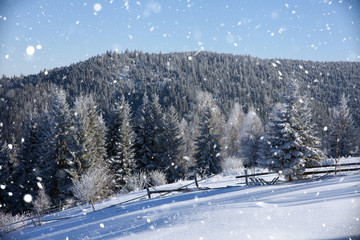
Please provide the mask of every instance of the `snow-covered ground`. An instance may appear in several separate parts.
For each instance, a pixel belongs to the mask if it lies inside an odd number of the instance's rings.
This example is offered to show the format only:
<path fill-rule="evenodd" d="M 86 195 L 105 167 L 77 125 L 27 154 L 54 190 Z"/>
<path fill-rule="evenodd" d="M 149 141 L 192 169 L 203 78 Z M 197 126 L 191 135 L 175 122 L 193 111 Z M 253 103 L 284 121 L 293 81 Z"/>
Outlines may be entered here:
<path fill-rule="evenodd" d="M 141 191 L 115 197 L 106 201 L 96 204 L 97 211 L 93 212 L 90 205 L 74 208 L 50 215 L 43 219 L 71 217 L 63 220 L 49 221 L 44 225 L 36 227 L 31 226 L 4 236 L 3 239 L 61 239 L 65 240 L 82 239 L 202 239 L 349 239 L 360 239 L 360 173 L 352 173 L 309 180 L 295 181 L 291 183 L 280 183 L 275 185 L 257 186 L 248 186 L 236 184 L 244 181 L 231 176 L 216 176 L 201 183 L 200 187 L 219 187 L 232 186 L 226 188 L 197 191 L 194 185 L 188 186 L 193 191 L 172 193 L 164 196 L 155 195 L 150 199 L 143 199 L 114 206 L 113 205 L 134 198 L 146 195 L 146 191 Z M 173 189 L 191 183 L 191 181 L 183 181 L 159 187 L 156 189 Z"/>

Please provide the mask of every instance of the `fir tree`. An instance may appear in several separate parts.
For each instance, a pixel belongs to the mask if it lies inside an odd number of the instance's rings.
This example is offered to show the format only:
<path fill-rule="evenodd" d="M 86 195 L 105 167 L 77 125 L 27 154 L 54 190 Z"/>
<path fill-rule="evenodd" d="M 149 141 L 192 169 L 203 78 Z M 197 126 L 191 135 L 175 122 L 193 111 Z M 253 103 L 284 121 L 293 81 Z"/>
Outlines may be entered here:
<path fill-rule="evenodd" d="M 162 108 L 159 103 L 158 95 L 152 95 L 152 100 L 150 103 L 146 94 L 144 94 L 142 106 L 138 112 L 136 129 L 137 141 L 137 154 L 138 168 L 145 171 L 160 170 L 164 171 L 168 167 L 169 163 L 167 157 L 165 127 L 165 117 L 163 113 Z"/>
<path fill-rule="evenodd" d="M 106 150 L 105 146 L 106 130 L 105 124 L 102 116 L 97 109 L 97 107 L 93 97 L 89 96 L 80 96 L 75 100 L 74 114 L 76 121 L 76 138 L 77 142 L 81 147 L 81 151 L 77 157 L 78 165 L 81 166 L 79 172 L 80 175 L 89 169 L 99 164 L 103 164 L 106 157 Z"/>
<path fill-rule="evenodd" d="M 135 134 L 132 128 L 131 121 L 132 116 L 130 107 L 123 97 L 121 103 L 116 110 L 113 118 L 112 119 L 111 126 L 108 135 L 109 142 L 108 147 L 108 152 L 109 164 L 111 169 L 114 174 L 115 180 L 115 188 L 120 189 L 124 187 L 126 183 L 125 178 L 131 174 L 136 166 L 135 161 L 134 144 L 135 138 Z"/>
<path fill-rule="evenodd" d="M 347 157 L 348 156 L 355 155 L 357 148 L 356 144 L 357 142 L 356 138 L 357 130 L 355 127 L 354 121 L 350 112 L 348 108 L 348 100 L 343 93 L 339 105 L 332 109 L 331 114 L 331 120 L 329 141 L 330 145 L 330 156 L 333 157 L 338 158 L 343 156 Z"/>
<path fill-rule="evenodd" d="M 172 105 L 166 115 L 166 124 L 165 122 L 166 130 L 165 134 L 166 136 L 166 145 L 168 166 L 165 170 L 167 177 L 167 182 L 173 182 L 184 177 L 184 170 L 179 162 L 182 160 L 180 155 L 181 149 L 184 144 L 182 136 L 180 129 L 180 123 L 179 125 L 178 115 L 174 107 Z"/>
<path fill-rule="evenodd" d="M 44 161 L 48 163 L 50 167 L 50 171 L 55 177 L 55 186 L 49 195 L 57 202 L 62 201 L 69 197 L 70 192 L 69 189 L 73 182 L 74 178 L 72 174 L 74 172 L 75 164 L 75 155 L 78 150 L 78 146 L 75 140 L 74 124 L 71 120 L 70 110 L 67 102 L 66 101 L 66 93 L 62 90 L 57 90 L 54 94 L 51 102 L 49 106 L 49 113 L 48 120 L 50 124 L 48 128 L 47 146 L 48 150 Z M 51 172 L 52 161 L 55 161 L 55 168 Z M 45 186 L 49 188 L 53 186 Z"/>
<path fill-rule="evenodd" d="M 309 108 L 308 108 L 306 99 L 299 94 L 297 80 L 291 80 L 288 85 L 288 93 L 282 97 L 283 104 L 277 106 L 272 112 L 266 131 L 267 131 L 266 136 L 262 157 L 263 163 L 271 170 L 277 171 L 285 176 L 290 181 L 295 177 L 301 177 L 304 171 L 306 166 L 312 165 L 322 159 L 323 155 L 319 148 L 320 143 L 318 139 L 315 135 L 314 125 L 311 121 L 311 113 Z"/>
<path fill-rule="evenodd" d="M 137 170 L 144 170 L 150 167 L 151 159 L 151 150 L 150 145 L 151 141 L 150 128 L 149 122 L 150 123 L 149 115 L 150 107 L 149 100 L 146 92 L 145 92 L 142 99 L 142 104 L 140 108 L 136 114 L 136 125 L 135 130 L 137 138 L 135 143 L 136 155 L 135 154 L 137 165 Z"/>
<path fill-rule="evenodd" d="M 30 115 L 24 125 L 24 131 L 22 141 L 17 159 L 17 165 L 14 170 L 14 172 L 11 176 L 11 181 L 13 181 L 12 190 L 11 208 L 13 213 L 23 212 L 30 209 L 31 207 L 30 203 L 24 201 L 23 199 L 26 194 L 31 194 L 29 195 L 35 196 L 36 191 L 38 190 L 37 183 L 40 176 L 38 159 L 40 158 L 41 152 L 39 151 L 42 140 L 37 129 L 37 120 L 35 115 Z"/>
<path fill-rule="evenodd" d="M 221 150 L 220 143 L 220 138 L 219 131 L 215 116 L 214 110 L 208 105 L 203 115 L 201 123 L 199 127 L 199 135 L 195 141 L 195 145 L 197 146 L 195 155 L 194 156 L 197 161 L 196 163 L 196 167 L 201 176 L 206 176 L 219 173 L 221 170 L 220 163 L 222 159 L 220 155 Z"/>

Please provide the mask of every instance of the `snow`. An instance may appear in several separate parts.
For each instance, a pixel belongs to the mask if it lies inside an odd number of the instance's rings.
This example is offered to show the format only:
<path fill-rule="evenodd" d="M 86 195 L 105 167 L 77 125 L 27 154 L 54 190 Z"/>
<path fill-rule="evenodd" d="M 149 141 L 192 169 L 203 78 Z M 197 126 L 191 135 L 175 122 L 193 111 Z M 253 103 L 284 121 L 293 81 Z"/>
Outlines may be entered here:
<path fill-rule="evenodd" d="M 97 4 L 94 4 L 93 9 L 96 11 L 94 12 L 98 12 L 102 9 L 102 5 L 99 3 L 95 3 Z"/>
<path fill-rule="evenodd" d="M 26 49 L 26 54 L 30 56 L 32 56 L 35 52 L 35 48 L 32 46 L 28 46 Z"/>
<path fill-rule="evenodd" d="M 231 176 L 216 175 L 199 183 L 200 187 L 210 189 L 201 191 L 195 188 L 194 184 L 189 186 L 189 192 L 175 192 L 162 196 L 153 193 L 151 199 L 147 199 L 146 190 L 133 192 L 125 195 L 118 195 L 106 201 L 95 204 L 97 211 L 93 212 L 90 205 L 81 206 L 49 215 L 43 218 L 45 224 L 37 227 L 30 226 L 24 229 L 5 235 L 5 239 L 150 239 L 278 239 L 322 239 L 355 238 L 360 237 L 359 221 L 360 217 L 360 173 L 290 182 L 282 182 L 276 185 L 256 186 L 246 186 L 240 183 L 245 181 Z M 157 187 L 156 190 L 174 189 L 192 182 L 193 181 L 180 181 L 176 183 Z M 70 217 L 56 222 L 45 220 Z M 134 198 L 141 198 L 140 200 L 119 204 Z M 275 177 L 268 174 L 269 179 Z"/>
<path fill-rule="evenodd" d="M 32 200 L 32 196 L 29 194 L 25 194 L 23 199 L 24 199 L 25 202 L 30 203 Z"/>

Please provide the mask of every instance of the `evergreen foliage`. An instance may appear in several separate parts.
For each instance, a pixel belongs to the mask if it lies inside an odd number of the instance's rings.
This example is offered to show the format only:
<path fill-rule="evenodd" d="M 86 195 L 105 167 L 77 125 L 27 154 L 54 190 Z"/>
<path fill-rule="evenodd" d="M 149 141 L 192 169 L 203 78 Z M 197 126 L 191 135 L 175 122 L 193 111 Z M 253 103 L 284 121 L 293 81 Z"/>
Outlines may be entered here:
<path fill-rule="evenodd" d="M 329 143 L 329 156 L 336 158 L 341 157 L 345 157 L 355 155 L 358 150 L 359 146 L 358 147 L 359 142 L 356 137 L 358 134 L 352 115 L 349 110 L 348 105 L 348 97 L 347 99 L 343 93 L 339 105 L 331 109 L 331 117 Z"/>
<path fill-rule="evenodd" d="M 53 185 L 50 181 L 49 188 L 54 187 L 50 195 L 53 196 L 57 203 L 66 199 L 70 193 L 69 190 L 74 178 L 73 174 L 75 171 L 75 156 L 79 149 L 75 139 L 74 123 L 71 119 L 70 110 L 69 106 L 66 100 L 66 94 L 64 90 L 59 90 L 54 93 L 52 100 L 49 106 L 49 115 L 48 119 L 50 124 L 46 145 L 48 148 L 45 162 L 50 165 L 46 168 L 51 171 L 51 176 L 55 176 L 54 183 Z M 52 160 L 56 163 L 53 165 Z M 55 164 L 55 168 L 51 169 Z M 46 175 L 45 178 L 50 179 Z"/>
<path fill-rule="evenodd" d="M 78 157 L 81 168 L 79 173 L 81 174 L 89 169 L 94 166 L 104 163 L 106 156 L 105 140 L 106 134 L 106 128 L 105 123 L 102 116 L 99 111 L 93 97 L 89 96 L 80 96 L 75 100 L 74 114 L 76 118 L 78 127 L 77 126 L 76 139 L 81 148 L 81 153 Z"/>
<path fill-rule="evenodd" d="M 118 190 L 124 187 L 126 183 L 125 178 L 131 174 L 136 166 L 135 157 L 134 146 L 135 138 L 135 134 L 133 130 L 131 121 L 132 115 L 130 107 L 123 97 L 120 104 L 117 108 L 113 117 L 111 121 L 111 126 L 108 133 L 108 144 L 107 149 L 109 161 L 110 168 L 114 175 L 115 181 L 115 188 Z"/>
<path fill-rule="evenodd" d="M 180 125 L 177 112 L 174 107 L 171 107 L 166 115 L 165 123 L 166 151 L 167 165 L 169 165 L 165 168 L 165 172 L 167 177 L 167 182 L 173 182 L 176 180 L 183 178 L 185 174 L 185 170 L 180 163 L 182 161 L 181 150 L 184 144 L 182 136 L 180 129 Z"/>
<path fill-rule="evenodd" d="M 271 170 L 277 171 L 285 176 L 290 181 L 295 177 L 300 177 L 306 166 L 312 165 L 319 161 L 323 158 L 323 155 L 319 148 L 320 143 L 318 139 L 315 135 L 314 125 L 311 122 L 311 112 L 307 105 L 306 99 L 298 93 L 298 84 L 293 78 L 288 85 L 288 90 L 287 94 L 283 95 L 282 104 L 277 106 L 273 111 L 267 127 L 266 142 L 270 145 L 263 148 L 269 150 L 263 154 L 264 164 Z"/>
<path fill-rule="evenodd" d="M 221 154 L 220 137 L 218 129 L 218 125 L 216 124 L 215 113 L 211 106 L 208 106 L 205 111 L 202 117 L 202 120 L 199 126 L 199 136 L 195 139 L 196 151 L 194 157 L 196 160 L 196 168 L 201 176 L 207 176 L 221 172 L 221 168 L 220 163 L 222 159 Z"/>

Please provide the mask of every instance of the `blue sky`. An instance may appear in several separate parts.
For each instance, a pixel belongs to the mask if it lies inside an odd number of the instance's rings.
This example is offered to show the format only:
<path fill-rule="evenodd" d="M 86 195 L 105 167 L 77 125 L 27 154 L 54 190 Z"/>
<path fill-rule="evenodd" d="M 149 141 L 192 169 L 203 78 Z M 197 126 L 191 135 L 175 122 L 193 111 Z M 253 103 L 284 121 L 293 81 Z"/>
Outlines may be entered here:
<path fill-rule="evenodd" d="M 360 61 L 360 0 L 290 0 L 286 1 L 274 0 L 219 1 L 211 0 L 140 0 L 136 1 L 114 0 L 81 1 L 77 0 L 0 0 L 0 73 L 8 76 L 37 73 L 44 69 L 65 66 L 111 50 L 122 52 L 127 49 L 151 52 L 210 51 L 246 55 L 263 58 L 282 58 L 324 61 Z"/>

